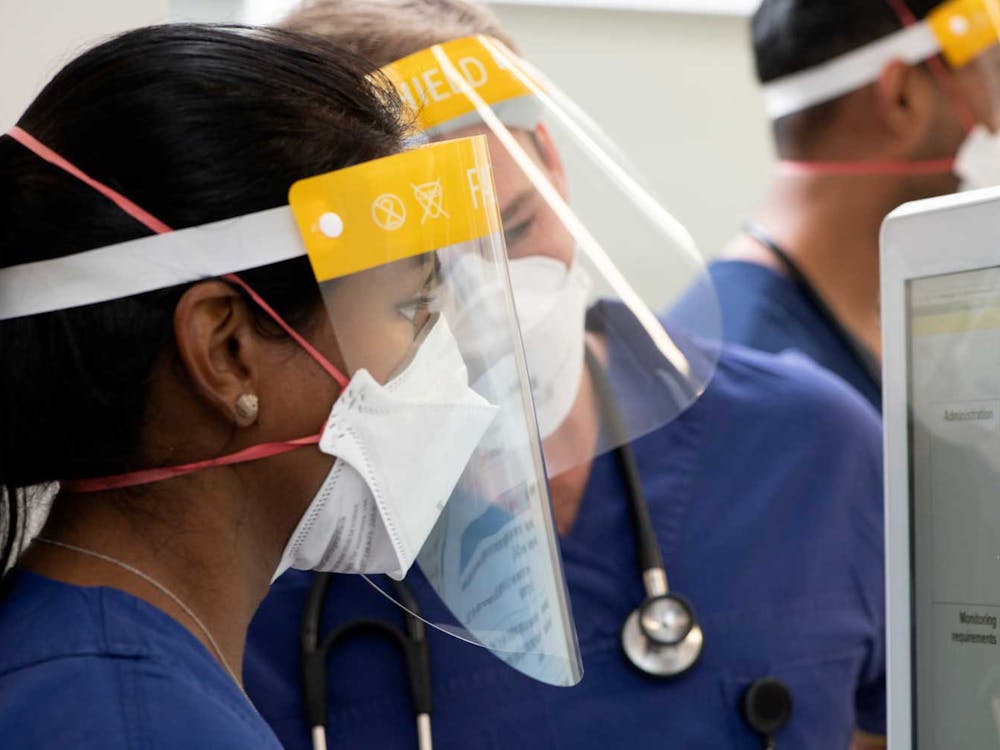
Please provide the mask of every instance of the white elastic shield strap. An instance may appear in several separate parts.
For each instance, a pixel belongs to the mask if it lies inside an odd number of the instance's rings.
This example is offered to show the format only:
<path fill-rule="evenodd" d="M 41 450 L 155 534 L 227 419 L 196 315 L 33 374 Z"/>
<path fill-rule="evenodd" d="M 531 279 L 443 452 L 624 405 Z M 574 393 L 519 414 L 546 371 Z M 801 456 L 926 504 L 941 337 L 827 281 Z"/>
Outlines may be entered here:
<path fill-rule="evenodd" d="M 875 81 L 887 64 L 898 59 L 911 65 L 925 61 L 942 51 L 938 41 L 927 23 L 918 23 L 838 57 L 824 64 L 772 81 L 762 88 L 767 114 L 775 120 L 847 94 Z"/>
<path fill-rule="evenodd" d="M 0 321 L 108 301 L 280 262 L 306 255 L 300 236 L 289 206 L 283 206 L 224 221 L 147 237 L 54 259 L 10 267 L 0 271 Z"/>

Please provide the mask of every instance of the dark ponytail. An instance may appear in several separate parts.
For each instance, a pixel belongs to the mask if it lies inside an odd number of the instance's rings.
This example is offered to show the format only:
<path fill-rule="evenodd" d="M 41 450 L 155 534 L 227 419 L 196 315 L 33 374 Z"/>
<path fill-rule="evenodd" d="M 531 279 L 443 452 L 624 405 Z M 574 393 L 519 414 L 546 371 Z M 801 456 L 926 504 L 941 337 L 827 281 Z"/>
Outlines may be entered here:
<path fill-rule="evenodd" d="M 143 28 L 111 39 L 68 64 L 38 96 L 17 124 L 93 177 L 112 187 L 175 229 L 193 226 L 282 205 L 293 181 L 399 151 L 405 128 L 392 89 L 365 82 L 370 65 L 322 41 L 283 31 L 192 25 Z M 155 362 L 173 353 L 172 317 L 184 288 L 176 287 L 115 301 L 0 323 L 0 481 L 6 490 L 0 514 L 0 572 L 16 560 L 28 516 L 39 511 L 33 487 L 61 480 L 99 476 L 138 469 L 141 428 L 147 412 L 147 387 Z M 0 137 L 0 267 L 53 258 L 148 235 L 148 230 L 92 189 L 28 151 L 9 137 Z M 292 325 L 304 325 L 321 305 L 306 259 L 299 259 L 241 274 Z"/>

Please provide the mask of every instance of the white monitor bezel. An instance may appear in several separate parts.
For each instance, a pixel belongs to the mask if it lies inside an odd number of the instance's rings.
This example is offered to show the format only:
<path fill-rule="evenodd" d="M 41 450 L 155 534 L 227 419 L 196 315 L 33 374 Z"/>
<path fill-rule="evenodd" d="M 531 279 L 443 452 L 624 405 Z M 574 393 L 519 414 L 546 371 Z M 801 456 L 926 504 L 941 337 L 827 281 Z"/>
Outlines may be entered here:
<path fill-rule="evenodd" d="M 885 494 L 888 733 L 890 747 L 915 748 L 913 705 L 911 597 L 912 571 L 910 554 L 909 367 L 907 319 L 907 283 L 912 279 L 1000 266 L 1000 187 L 904 204 L 887 217 L 881 231 L 881 301 L 883 356 L 883 397 Z"/>

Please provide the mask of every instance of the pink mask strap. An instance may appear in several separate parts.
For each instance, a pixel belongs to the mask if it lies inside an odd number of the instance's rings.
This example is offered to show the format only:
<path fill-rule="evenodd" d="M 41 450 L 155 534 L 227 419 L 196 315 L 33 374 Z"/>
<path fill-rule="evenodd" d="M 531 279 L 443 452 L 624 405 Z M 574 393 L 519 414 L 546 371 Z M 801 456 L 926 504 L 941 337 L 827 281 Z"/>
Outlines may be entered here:
<path fill-rule="evenodd" d="M 171 232 L 171 228 L 113 189 L 94 179 L 36 139 L 18 126 L 14 126 L 6 133 L 12 138 L 44 160 L 54 165 L 83 182 L 112 201 L 124 212 L 134 218 L 152 231 L 159 234 Z"/>
<path fill-rule="evenodd" d="M 107 477 L 70 481 L 63 484 L 64 488 L 72 493 L 87 493 L 120 489 L 135 486 L 150 484 L 192 473 L 205 469 L 249 462 L 287 453 L 305 446 L 318 444 L 322 435 L 318 434 L 310 437 L 275 443 L 259 444 L 226 456 L 176 466 L 144 470 Z"/>
<path fill-rule="evenodd" d="M 955 159 L 942 159 L 940 160 L 893 161 L 862 161 L 858 162 L 848 161 L 803 161 L 783 160 L 778 162 L 777 169 L 778 175 L 786 177 L 823 176 L 916 176 L 954 173 Z"/>
<path fill-rule="evenodd" d="M 902 25 L 907 26 L 913 26 L 919 21 L 909 8 L 904 0 L 886 0 L 887 4 L 896 16 Z"/>
<path fill-rule="evenodd" d="M 223 278 L 235 284 L 245 291 L 257 305 L 270 315 L 279 326 L 303 348 L 339 385 L 342 389 L 347 387 L 349 379 L 302 336 L 290 326 L 247 284 L 235 274 L 228 274 Z"/>

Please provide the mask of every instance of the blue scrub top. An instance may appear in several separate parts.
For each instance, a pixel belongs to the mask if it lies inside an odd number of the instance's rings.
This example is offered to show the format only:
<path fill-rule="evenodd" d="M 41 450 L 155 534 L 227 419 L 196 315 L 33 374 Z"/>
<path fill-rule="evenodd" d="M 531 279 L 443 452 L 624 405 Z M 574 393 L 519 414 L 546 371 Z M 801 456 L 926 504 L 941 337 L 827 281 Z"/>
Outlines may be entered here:
<path fill-rule="evenodd" d="M 652 679 L 631 668 L 620 648 L 620 628 L 643 598 L 625 486 L 613 454 L 596 459 L 573 531 L 562 540 L 562 555 L 586 672 L 580 686 L 556 689 L 525 678 L 487 652 L 429 629 L 434 694 L 433 729 L 436 748 L 459 750 L 533 748 L 578 750 L 618 748 L 759 749 L 762 741 L 742 722 L 739 709 L 742 693 L 753 680 L 774 675 L 789 686 L 795 704 L 790 724 L 777 737 L 778 746 L 803 750 L 847 747 L 854 728 L 885 734 L 885 700 L 881 471 L 879 425 L 874 411 L 851 389 L 797 354 L 777 358 L 749 351 L 723 349 L 715 378 L 701 399 L 674 423 L 632 444 L 673 589 L 694 604 L 706 635 L 703 657 L 690 673 L 671 682 Z M 327 664 L 330 748 L 412 748 L 417 741 L 402 656 L 387 639 L 366 635 L 343 643 Z M 299 632 L 312 574 L 292 570 L 276 582 L 251 626 L 245 665 L 246 688 L 288 750 L 311 748 L 304 717 L 299 665 Z M 402 626 L 403 614 L 359 577 L 335 577 L 322 617 L 322 631 L 358 617 L 380 617 Z M 421 602 L 434 598 L 418 573 L 408 579 Z"/>
<path fill-rule="evenodd" d="M 772 269 L 745 261 L 725 260 L 711 263 L 708 270 L 721 306 L 723 337 L 725 341 L 772 353 L 778 353 L 791 349 L 801 352 L 820 365 L 844 379 L 868 400 L 876 410 L 881 410 L 881 390 L 852 352 L 810 302 L 798 285 L 788 277 Z M 671 313 L 670 318 L 681 325 L 694 324 L 699 318 L 704 305 L 705 287 L 694 287 Z"/>
<path fill-rule="evenodd" d="M 197 639 L 176 621 L 140 599 L 111 588 L 73 586 L 21 570 L 13 572 L 6 592 L 0 599 L 0 746 L 6 749 L 56 748 L 70 750 L 247 750 L 281 750 L 276 737 L 228 675 Z"/>

